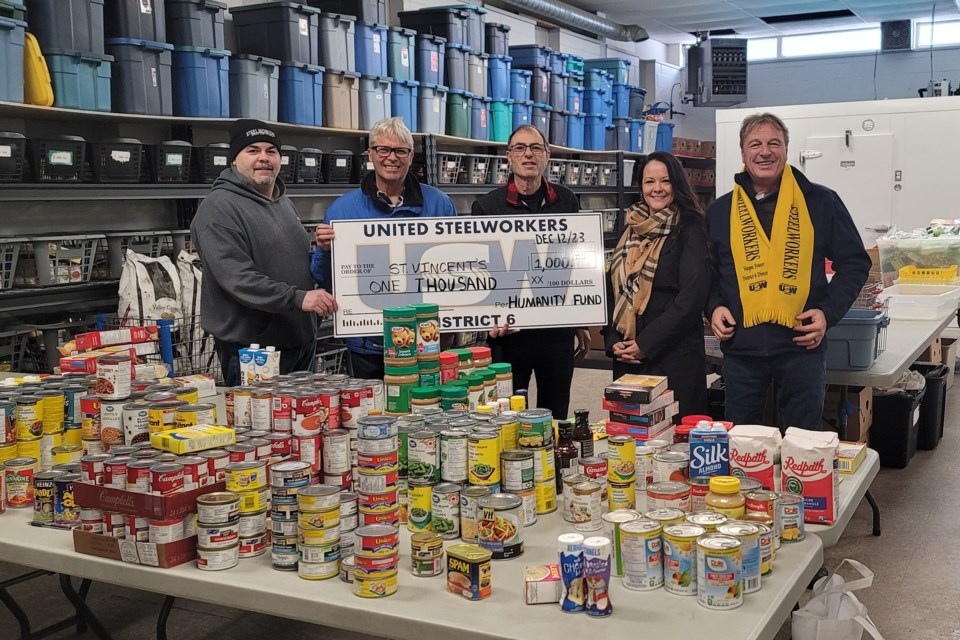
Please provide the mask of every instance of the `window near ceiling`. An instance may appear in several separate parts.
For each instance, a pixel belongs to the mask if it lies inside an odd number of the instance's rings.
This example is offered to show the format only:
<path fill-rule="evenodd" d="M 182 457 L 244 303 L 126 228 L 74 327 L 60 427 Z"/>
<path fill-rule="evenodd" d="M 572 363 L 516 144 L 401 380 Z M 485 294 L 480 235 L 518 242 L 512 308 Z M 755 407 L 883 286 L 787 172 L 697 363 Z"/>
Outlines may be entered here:
<path fill-rule="evenodd" d="M 931 28 L 931 22 L 920 22 L 916 23 L 916 34 L 914 46 L 916 48 L 935 46 L 955 45 L 960 44 L 960 21 L 952 21 L 950 22 L 935 22 Z"/>
<path fill-rule="evenodd" d="M 880 49 L 881 41 L 881 32 L 879 28 L 863 29 L 794 36 L 785 36 L 781 38 L 781 56 L 785 58 L 794 57 L 827 55 L 876 51 Z"/>
<path fill-rule="evenodd" d="M 747 57 L 748 61 L 756 61 L 774 59 L 778 57 L 778 38 L 759 38 L 757 39 L 749 39 L 747 43 Z"/>

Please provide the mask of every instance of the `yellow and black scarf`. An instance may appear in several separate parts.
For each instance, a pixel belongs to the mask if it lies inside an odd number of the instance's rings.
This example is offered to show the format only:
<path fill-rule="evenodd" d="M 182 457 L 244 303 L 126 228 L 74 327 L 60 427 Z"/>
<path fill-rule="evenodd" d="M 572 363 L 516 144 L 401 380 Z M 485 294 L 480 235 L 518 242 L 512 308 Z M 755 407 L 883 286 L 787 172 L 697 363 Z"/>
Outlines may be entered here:
<path fill-rule="evenodd" d="M 739 184 L 734 186 L 731 210 L 731 248 L 743 311 L 743 327 L 750 327 L 765 323 L 773 323 L 791 327 L 797 325 L 796 316 L 803 312 L 810 291 L 812 262 L 814 246 L 814 230 L 804 197 L 794 177 L 790 166 L 786 165 L 781 180 L 770 239 L 763 230 L 751 200 Z"/>

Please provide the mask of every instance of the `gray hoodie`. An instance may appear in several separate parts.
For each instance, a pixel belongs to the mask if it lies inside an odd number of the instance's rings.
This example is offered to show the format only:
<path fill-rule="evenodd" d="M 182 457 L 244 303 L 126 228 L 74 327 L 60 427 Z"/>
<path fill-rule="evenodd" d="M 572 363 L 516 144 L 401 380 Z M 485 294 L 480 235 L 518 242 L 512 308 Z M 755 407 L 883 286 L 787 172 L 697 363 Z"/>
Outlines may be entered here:
<path fill-rule="evenodd" d="M 278 198 L 271 200 L 258 193 L 231 167 L 222 172 L 201 204 L 191 225 L 192 244 L 202 260 L 203 274 L 201 294 L 202 326 L 220 340 L 248 344 L 252 342 L 284 348 L 299 347 L 314 339 L 316 332 L 316 315 L 302 311 L 301 306 L 306 293 L 315 287 L 310 271 L 309 238 L 290 200 L 284 195 L 285 188 L 281 180 L 277 180 Z"/>

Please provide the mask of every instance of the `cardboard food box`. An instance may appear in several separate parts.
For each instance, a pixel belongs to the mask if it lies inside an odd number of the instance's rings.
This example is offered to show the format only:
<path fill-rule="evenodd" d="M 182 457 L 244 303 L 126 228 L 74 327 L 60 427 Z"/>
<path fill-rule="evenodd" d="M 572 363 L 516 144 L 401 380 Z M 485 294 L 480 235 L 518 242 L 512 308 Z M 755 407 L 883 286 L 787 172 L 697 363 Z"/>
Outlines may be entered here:
<path fill-rule="evenodd" d="M 61 373 L 74 372 L 90 373 L 95 374 L 97 371 L 97 360 L 100 356 L 114 354 L 125 351 L 129 353 L 132 359 L 131 366 L 131 376 L 136 360 L 136 349 L 132 347 L 117 348 L 119 347 L 106 347 L 101 349 L 73 355 L 61 357 L 59 361 Z"/>
<path fill-rule="evenodd" d="M 73 532 L 74 547 L 76 552 L 135 564 L 139 564 L 161 568 L 169 568 L 195 560 L 197 553 L 195 536 L 169 543 L 153 543 L 114 538 L 109 536 L 85 531 L 75 528 Z"/>
<path fill-rule="evenodd" d="M 859 468 L 866 456 L 867 446 L 865 443 L 846 442 L 841 441 L 839 445 L 838 454 L 838 471 L 843 474 L 854 474 Z"/>
<path fill-rule="evenodd" d="M 846 401 L 847 421 L 845 429 L 842 433 L 838 431 L 839 427 L 840 396 L 838 387 L 832 385 L 827 388 L 825 396 L 823 414 L 823 420 L 832 430 L 837 431 L 841 440 L 851 442 L 866 442 L 868 431 L 872 424 L 873 398 L 873 387 L 848 387 Z"/>
<path fill-rule="evenodd" d="M 96 331 L 77 334 L 74 338 L 77 351 L 87 351 L 113 345 L 122 345 L 140 343 L 158 340 L 158 326 L 143 326 L 101 331 Z"/>
<path fill-rule="evenodd" d="M 666 390 L 668 382 L 667 377 L 661 376 L 627 374 L 622 376 L 606 387 L 604 391 L 604 398 L 614 402 L 620 402 L 644 404 L 650 402 Z"/>
<path fill-rule="evenodd" d="M 223 426 L 202 424 L 197 426 L 179 428 L 150 434 L 150 441 L 153 448 L 174 453 L 181 455 L 230 445 L 235 443 L 235 429 Z"/>
<path fill-rule="evenodd" d="M 215 380 L 209 376 L 201 374 L 182 376 L 173 378 L 174 382 L 182 386 L 197 388 L 199 397 L 215 397 L 217 393 Z"/>
<path fill-rule="evenodd" d="M 524 570 L 525 601 L 526 605 L 560 603 L 563 585 L 559 565 L 555 564 L 545 565 L 526 565 Z"/>
<path fill-rule="evenodd" d="M 942 345 L 941 338 L 937 336 L 930 344 L 920 355 L 917 359 L 917 361 L 926 362 L 942 362 Z"/>
<path fill-rule="evenodd" d="M 701 141 L 700 146 L 701 155 L 705 158 L 711 158 L 711 159 L 716 157 L 716 141 Z"/>
<path fill-rule="evenodd" d="M 85 507 L 128 514 L 146 518 L 161 520 L 177 519 L 197 511 L 196 502 L 198 497 L 205 494 L 224 490 L 225 484 L 221 482 L 198 488 L 191 491 L 164 496 L 135 492 L 77 482 L 74 485 L 74 498 L 77 504 Z"/>

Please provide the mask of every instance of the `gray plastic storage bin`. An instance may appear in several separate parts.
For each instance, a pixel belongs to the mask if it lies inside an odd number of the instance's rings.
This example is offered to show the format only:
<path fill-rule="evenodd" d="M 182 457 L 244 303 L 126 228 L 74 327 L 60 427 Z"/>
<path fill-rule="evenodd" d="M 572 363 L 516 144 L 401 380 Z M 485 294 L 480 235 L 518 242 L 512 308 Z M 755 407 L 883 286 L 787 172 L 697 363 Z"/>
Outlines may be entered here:
<path fill-rule="evenodd" d="M 224 22 L 224 13 L 227 7 L 226 3 L 213 0 L 166 0 L 167 35 L 171 44 L 182 46 L 190 46 L 217 49 L 225 49 Z"/>
<path fill-rule="evenodd" d="M 606 127 L 606 146 L 608 150 L 620 150 L 629 151 L 630 147 L 630 129 L 628 119 L 624 118 L 613 118 L 614 125 Z"/>
<path fill-rule="evenodd" d="M 485 52 L 490 55 L 509 55 L 509 34 L 511 27 L 507 25 L 495 23 L 486 23 L 484 27 L 485 33 Z"/>
<path fill-rule="evenodd" d="M 173 45 L 159 42 L 145 42 L 128 39 L 119 38 L 106 40 L 107 52 L 115 58 L 113 71 L 112 94 L 113 110 L 118 112 L 151 115 L 172 115 L 173 109 L 171 69 Z"/>
<path fill-rule="evenodd" d="M 130 249 L 137 253 L 154 258 L 160 257 L 162 248 L 166 243 L 173 242 L 169 231 L 129 231 L 105 233 L 110 279 L 120 279 L 126 256 L 126 251 Z"/>
<path fill-rule="evenodd" d="M 884 310 L 851 309 L 832 327 L 827 331 L 826 340 L 827 345 L 826 364 L 828 370 L 865 370 L 871 367 L 885 346 L 885 328 L 890 320 Z"/>
<path fill-rule="evenodd" d="M 421 83 L 419 93 L 419 132 L 441 135 L 445 134 L 446 118 L 447 87 Z"/>
<path fill-rule="evenodd" d="M 105 38 L 129 38 L 157 42 L 167 42 L 165 11 L 165 0 L 107 0 L 105 6 Z"/>
<path fill-rule="evenodd" d="M 0 17 L 0 59 L 3 63 L 0 67 L 0 100 L 14 102 L 23 102 L 24 96 L 24 77 L 23 73 L 24 43 L 27 24 L 23 21 L 10 18 Z"/>
<path fill-rule="evenodd" d="M 451 89 L 455 89 L 464 91 L 468 90 L 469 61 L 468 56 L 470 49 L 465 45 L 448 43 L 446 47 L 445 56 L 445 68 L 446 86 Z"/>
<path fill-rule="evenodd" d="M 443 37 L 426 34 L 418 34 L 416 48 L 416 80 L 422 83 L 428 83 L 446 87 L 445 72 L 445 59 L 446 41 Z"/>
<path fill-rule="evenodd" d="M 388 27 L 388 73 L 395 80 L 415 80 L 415 55 L 416 31 L 399 27 Z"/>
<path fill-rule="evenodd" d="M 486 96 L 488 89 L 488 55 L 484 53 L 480 54 L 475 52 L 468 53 L 468 91 L 478 96 Z"/>
<path fill-rule="evenodd" d="M 533 104 L 531 123 L 540 131 L 548 141 L 550 137 L 551 109 L 549 105 L 537 103 Z"/>
<path fill-rule="evenodd" d="M 530 85 L 531 91 L 531 98 L 535 103 L 550 104 L 550 71 L 545 68 L 535 68 L 531 69 L 532 73 Z"/>
<path fill-rule="evenodd" d="M 286 2 L 271 3 L 231 7 L 230 11 L 235 31 L 237 52 L 265 56 L 287 62 L 295 62 L 315 65 L 319 64 L 319 20 L 320 10 L 301 4 Z"/>
<path fill-rule="evenodd" d="M 278 176 L 281 179 L 287 184 L 293 184 L 296 179 L 296 172 L 298 160 L 298 151 L 297 147 L 290 145 L 281 145 L 280 149 L 281 163 L 281 167 Z"/>
<path fill-rule="evenodd" d="M 320 9 L 325 12 L 340 13 L 355 16 L 358 20 L 369 23 L 386 24 L 387 20 L 385 4 L 385 0 L 308 0 L 307 4 Z"/>
<path fill-rule="evenodd" d="M 29 30 L 37 39 L 44 54 L 51 49 L 58 49 L 104 55 L 104 0 L 26 0 L 29 22 Z"/>
<path fill-rule="evenodd" d="M 321 64 L 327 68 L 351 70 L 355 69 L 355 16 L 335 13 L 322 13 L 319 18 L 320 38 L 320 50 Z"/>
<path fill-rule="evenodd" d="M 390 78 L 373 76 L 361 76 L 359 93 L 360 103 L 360 129 L 368 130 L 378 121 L 391 116 L 391 92 L 392 82 Z"/>
<path fill-rule="evenodd" d="M 27 237 L 21 244 L 21 256 L 16 266 L 15 285 L 29 287 L 62 285 L 89 281 L 97 248 L 100 242 L 106 238 L 103 234 L 86 234 L 82 235 L 38 236 Z"/>
<path fill-rule="evenodd" d="M 355 130 L 359 128 L 359 96 L 358 98 L 360 76 L 352 72 L 327 69 L 324 80 L 323 93 L 324 97 L 323 108 L 327 127 Z"/>
<path fill-rule="evenodd" d="M 567 125 L 569 112 L 564 110 L 553 110 L 550 115 L 550 124 L 548 140 L 552 144 L 560 146 L 567 146 Z"/>
<path fill-rule="evenodd" d="M 233 57 L 230 62 L 230 77 L 229 81 L 230 101 L 230 113 L 232 118 L 253 118 L 271 121 L 277 121 L 279 88 L 278 89 L 280 61 L 260 56 L 241 54 Z"/>
<path fill-rule="evenodd" d="M 567 98 L 567 81 L 570 74 L 562 73 L 551 73 L 550 88 L 550 97 L 549 104 L 555 109 L 560 110 L 566 108 Z"/>

